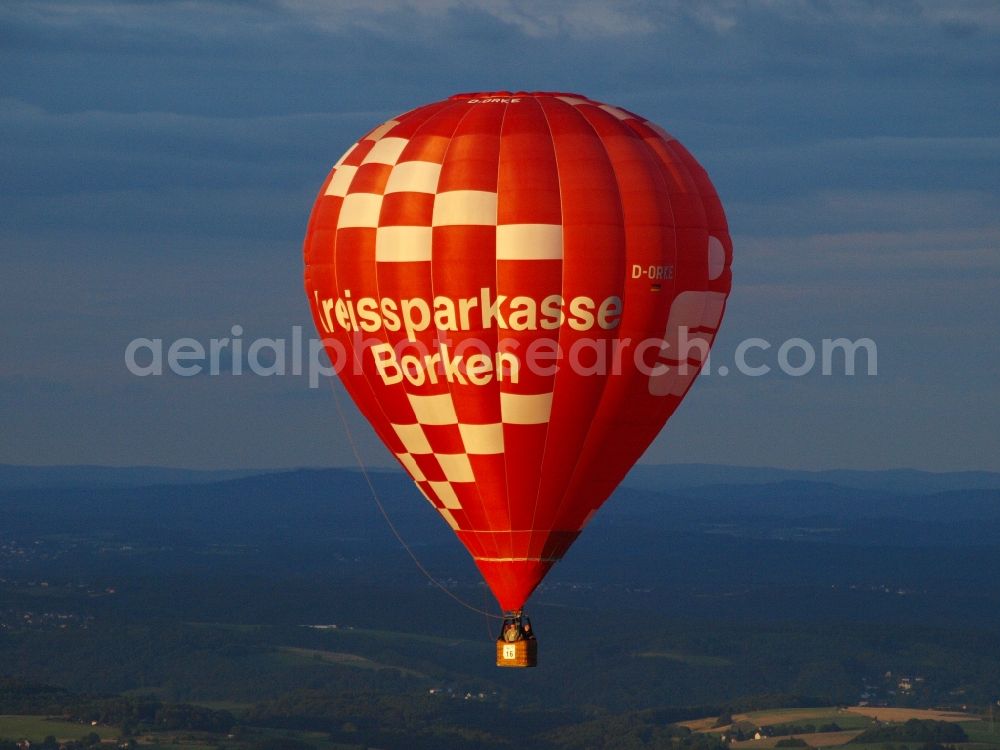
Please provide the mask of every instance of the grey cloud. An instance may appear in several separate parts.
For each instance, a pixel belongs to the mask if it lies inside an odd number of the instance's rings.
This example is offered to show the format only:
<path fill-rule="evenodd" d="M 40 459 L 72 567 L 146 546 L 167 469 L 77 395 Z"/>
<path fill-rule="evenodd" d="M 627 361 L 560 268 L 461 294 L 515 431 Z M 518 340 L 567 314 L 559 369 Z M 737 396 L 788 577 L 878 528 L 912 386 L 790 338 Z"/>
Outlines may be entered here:
<path fill-rule="evenodd" d="M 979 230 L 996 225 L 996 193 L 988 190 L 951 190 L 936 188 L 923 190 L 906 187 L 878 190 L 861 184 L 852 189 L 831 189 L 822 185 L 813 184 L 810 189 L 795 195 L 766 196 L 753 199 L 739 197 L 727 203 L 727 212 L 731 224 L 743 237 L 766 238 L 794 237 L 866 232 L 892 233 L 935 230 L 948 230 L 956 234 L 971 229 Z"/>
<path fill-rule="evenodd" d="M 338 32 L 357 27 L 381 33 L 405 33 L 405 23 L 415 19 L 424 23 L 438 23 L 453 13 L 477 14 L 510 27 L 529 37 L 544 38 L 563 35 L 580 38 L 614 37 L 653 32 L 654 27 L 641 3 L 625 2 L 611 4 L 589 0 L 558 0 L 542 3 L 507 0 L 412 0 L 382 1 L 356 0 L 331 4 L 296 0 L 284 0 L 280 5 L 329 31 Z"/>
<path fill-rule="evenodd" d="M 248 335 L 285 336 L 290 325 L 310 322 L 301 287 L 300 241 L 313 197 L 332 161 L 368 127 L 408 108 L 458 91 L 512 87 L 575 90 L 638 111 L 672 130 L 707 167 L 725 202 L 736 244 L 735 287 L 717 353 L 723 359 L 741 336 L 877 336 L 884 371 L 876 380 L 708 379 L 697 386 L 650 454 L 652 458 L 815 466 L 919 465 L 928 468 L 997 468 L 996 346 L 997 294 L 998 98 L 1000 9 L 992 2 L 563 2 L 539 3 L 468 0 L 313 2 L 13 2 L 0 5 L 0 67 L 6 99 L 0 106 L 0 244 L 5 260 L 0 308 L 7 336 L 0 371 L 40 383 L 13 379 L 0 442 L 2 460 L 231 466 L 348 462 L 328 395 L 291 378 L 136 379 L 123 372 L 122 348 L 134 336 L 221 336 L 239 322 Z M 365 452 L 383 462 L 386 453 L 370 441 Z M 78 424 L 102 425 L 81 438 Z M 947 446 L 932 436 L 952 430 Z"/>

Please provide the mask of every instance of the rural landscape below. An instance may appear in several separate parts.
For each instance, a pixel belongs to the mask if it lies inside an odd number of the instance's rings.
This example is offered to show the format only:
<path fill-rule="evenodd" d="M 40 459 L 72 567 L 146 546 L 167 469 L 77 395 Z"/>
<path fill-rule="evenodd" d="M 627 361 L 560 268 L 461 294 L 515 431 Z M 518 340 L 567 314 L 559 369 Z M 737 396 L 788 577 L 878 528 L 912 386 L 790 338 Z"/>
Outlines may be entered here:
<path fill-rule="evenodd" d="M 264 473 L 80 467 L 2 467 L 0 474 L 0 747 L 15 747 L 171 747 L 192 750 L 330 750 L 352 748 L 695 748 L 845 747 L 851 750 L 1000 747 L 1000 518 L 1000 475 L 984 472 L 809 472 L 699 465 L 639 465 L 533 597 L 528 608 L 539 637 L 539 668 L 512 674 L 492 665 L 498 621 L 464 608 L 421 574 L 381 518 L 360 472 L 329 469 Z M 403 474 L 373 474 L 388 514 L 422 564 L 449 592 L 477 609 L 495 610 L 471 560 Z"/>

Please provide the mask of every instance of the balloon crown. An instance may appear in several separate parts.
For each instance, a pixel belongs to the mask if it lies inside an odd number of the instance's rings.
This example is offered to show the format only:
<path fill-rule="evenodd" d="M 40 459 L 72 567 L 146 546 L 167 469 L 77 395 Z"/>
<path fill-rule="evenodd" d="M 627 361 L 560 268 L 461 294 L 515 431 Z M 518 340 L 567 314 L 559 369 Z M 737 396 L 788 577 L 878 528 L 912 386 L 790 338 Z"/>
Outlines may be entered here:
<path fill-rule="evenodd" d="M 479 99 L 504 98 L 504 99 L 524 97 L 568 97 L 586 100 L 590 100 L 589 98 L 580 94 L 570 92 L 548 91 L 513 91 L 502 90 L 498 91 L 486 91 L 457 93 L 448 98 L 454 100 L 464 100 L 472 98 Z"/>

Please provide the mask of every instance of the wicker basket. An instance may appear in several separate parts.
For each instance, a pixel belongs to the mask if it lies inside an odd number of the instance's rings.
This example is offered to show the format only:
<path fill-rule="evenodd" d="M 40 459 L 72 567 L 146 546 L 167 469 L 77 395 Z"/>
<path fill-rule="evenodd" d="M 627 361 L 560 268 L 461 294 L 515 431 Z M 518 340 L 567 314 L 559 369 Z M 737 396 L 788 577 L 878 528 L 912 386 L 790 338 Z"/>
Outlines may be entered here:
<path fill-rule="evenodd" d="M 496 666 L 501 667 L 509 667 L 520 668 L 535 667 L 537 663 L 537 639 L 524 639 L 512 642 L 496 641 Z"/>

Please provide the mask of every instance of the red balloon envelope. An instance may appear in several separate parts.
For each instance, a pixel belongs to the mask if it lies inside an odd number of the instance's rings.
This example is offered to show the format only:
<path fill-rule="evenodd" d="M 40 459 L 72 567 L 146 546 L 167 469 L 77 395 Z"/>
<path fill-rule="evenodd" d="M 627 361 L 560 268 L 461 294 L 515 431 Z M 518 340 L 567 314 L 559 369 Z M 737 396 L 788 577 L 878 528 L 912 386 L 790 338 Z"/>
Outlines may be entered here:
<path fill-rule="evenodd" d="M 305 284 L 315 322 L 348 393 L 417 486 L 466 546 L 504 610 L 516 612 L 676 410 L 700 369 L 720 323 L 731 284 L 731 243 L 722 206 L 705 171 L 675 138 L 638 115 L 574 94 L 539 92 L 460 94 L 407 112 L 376 127 L 347 150 L 331 171 L 314 206 L 305 242 Z"/>

